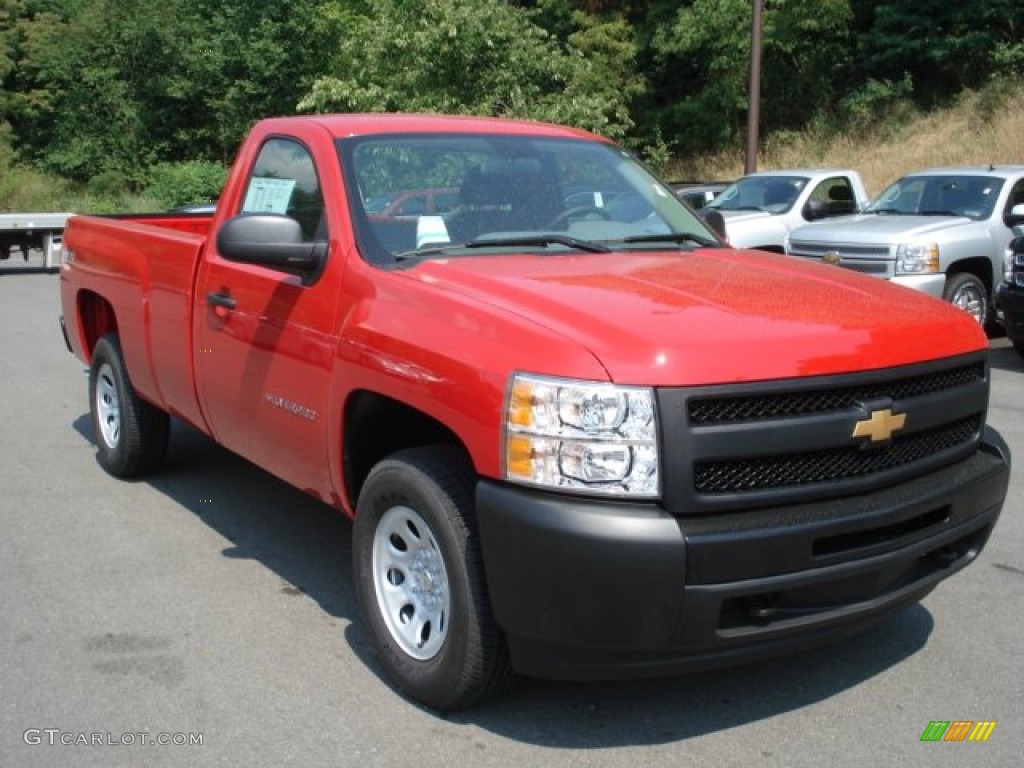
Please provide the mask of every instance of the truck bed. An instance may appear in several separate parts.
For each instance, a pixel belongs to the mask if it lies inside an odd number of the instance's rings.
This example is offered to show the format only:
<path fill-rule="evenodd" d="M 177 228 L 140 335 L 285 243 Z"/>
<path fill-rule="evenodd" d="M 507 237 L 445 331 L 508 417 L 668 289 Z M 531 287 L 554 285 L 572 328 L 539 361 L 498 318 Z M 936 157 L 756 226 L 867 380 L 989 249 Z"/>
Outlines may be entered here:
<path fill-rule="evenodd" d="M 104 216 L 74 216 L 68 221 L 64 243 L 79 275 L 74 304 L 95 303 L 90 316 L 101 318 L 108 308 L 116 319 L 123 352 L 138 393 L 147 400 L 197 426 L 203 425 L 193 382 L 193 348 L 191 326 L 194 276 L 213 216 L 164 212 L 159 214 Z M 94 344 L 93 336 L 102 335 L 106 326 L 101 320 L 86 327 L 67 327 L 71 347 L 84 351 L 86 360 Z M 72 290 L 64 280 L 61 291 Z"/>

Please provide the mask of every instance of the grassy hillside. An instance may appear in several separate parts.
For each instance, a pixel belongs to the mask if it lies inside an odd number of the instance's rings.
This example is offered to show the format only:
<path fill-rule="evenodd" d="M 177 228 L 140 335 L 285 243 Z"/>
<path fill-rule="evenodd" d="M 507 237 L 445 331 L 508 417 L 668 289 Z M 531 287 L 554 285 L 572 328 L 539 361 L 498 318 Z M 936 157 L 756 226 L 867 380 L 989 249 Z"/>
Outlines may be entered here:
<path fill-rule="evenodd" d="M 963 165 L 1024 164 L 1024 85 L 1016 84 L 965 94 L 952 107 L 925 114 L 904 105 L 895 108 L 877 123 L 827 136 L 810 132 L 777 139 L 759 152 L 758 168 L 762 170 L 802 167 L 839 167 L 856 169 L 861 173 L 872 197 L 904 173 L 928 167 Z M 733 179 L 743 174 L 743 148 L 719 156 L 678 160 L 669 167 L 666 177 L 685 179 Z"/>

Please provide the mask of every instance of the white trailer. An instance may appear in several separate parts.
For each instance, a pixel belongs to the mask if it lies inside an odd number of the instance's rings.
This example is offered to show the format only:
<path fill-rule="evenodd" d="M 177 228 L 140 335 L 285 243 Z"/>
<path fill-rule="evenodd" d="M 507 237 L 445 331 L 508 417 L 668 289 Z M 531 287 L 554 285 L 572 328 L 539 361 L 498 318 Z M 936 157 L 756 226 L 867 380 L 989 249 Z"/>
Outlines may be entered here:
<path fill-rule="evenodd" d="M 43 251 L 44 269 L 54 269 L 59 266 L 60 252 L 63 233 L 67 220 L 73 213 L 15 213 L 11 214 L 0 214 L 0 261 L 10 258 L 12 248 L 18 248 L 26 261 L 29 257 L 30 250 L 37 249 Z"/>

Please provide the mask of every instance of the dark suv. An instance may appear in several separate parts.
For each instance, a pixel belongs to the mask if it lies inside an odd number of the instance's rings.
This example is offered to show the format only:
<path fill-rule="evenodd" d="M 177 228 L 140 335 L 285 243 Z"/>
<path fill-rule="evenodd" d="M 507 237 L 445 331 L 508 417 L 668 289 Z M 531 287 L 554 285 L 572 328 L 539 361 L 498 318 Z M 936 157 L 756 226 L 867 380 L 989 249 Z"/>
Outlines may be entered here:
<path fill-rule="evenodd" d="M 1024 236 L 1018 236 L 1010 242 L 1005 256 L 1004 273 L 1004 280 L 997 289 L 996 306 L 1002 313 L 1006 332 L 1017 352 L 1024 356 Z"/>

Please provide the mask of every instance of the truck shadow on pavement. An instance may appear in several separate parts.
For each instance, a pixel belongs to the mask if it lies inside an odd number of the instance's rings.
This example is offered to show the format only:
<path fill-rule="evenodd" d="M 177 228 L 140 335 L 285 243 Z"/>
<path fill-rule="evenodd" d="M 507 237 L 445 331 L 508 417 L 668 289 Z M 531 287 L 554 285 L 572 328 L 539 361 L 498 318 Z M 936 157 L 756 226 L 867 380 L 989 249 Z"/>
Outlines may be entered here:
<path fill-rule="evenodd" d="M 990 342 L 989 351 L 989 356 L 990 366 L 997 369 L 1014 372 L 1024 372 L 1024 357 L 1017 353 L 1009 341 L 1005 338 Z"/>
<path fill-rule="evenodd" d="M 923 649 L 935 624 L 929 610 L 918 604 L 865 632 L 839 643 L 755 664 L 644 681 L 599 683 L 558 683 L 525 679 L 513 694 L 482 709 L 459 714 L 451 719 L 525 742 L 558 749 L 599 749 L 672 743 L 771 718 L 821 702 L 863 684 Z M 773 746 L 765 742 L 763 756 L 771 759 Z"/>
<path fill-rule="evenodd" d="M 596 683 L 568 683 L 523 679 L 509 695 L 476 709 L 444 717 L 449 724 L 477 727 L 519 742 L 561 749 L 597 749 L 670 743 L 766 719 L 823 701 L 880 675 L 925 647 L 934 625 L 930 612 L 919 604 L 861 634 L 833 645 L 752 665 L 644 681 Z M 351 577 L 351 525 L 341 514 L 279 480 L 174 420 L 166 466 L 144 481 L 182 506 L 233 544 L 222 551 L 225 557 L 251 559 L 261 563 L 283 579 L 282 593 L 308 595 L 330 616 L 350 620 L 343 633 L 355 657 L 388 687 L 361 627 Z M 95 443 L 88 414 L 77 418 L 72 426 L 91 444 Z M 413 701 L 396 703 L 436 715 Z M 771 744 L 765 744 L 764 756 L 771 757 Z M 473 739 L 471 727 L 465 737 Z"/>
<path fill-rule="evenodd" d="M 244 459 L 223 448 L 185 424 L 172 419 L 171 441 L 165 465 L 159 472 L 142 480 L 186 509 L 232 544 L 221 552 L 225 558 L 257 560 L 283 579 L 281 591 L 286 594 L 305 594 L 317 602 L 324 611 L 334 617 L 353 619 L 359 614 L 351 584 L 351 523 L 339 512 L 270 475 Z M 90 417 L 85 413 L 72 425 L 91 445 L 96 445 Z"/>

